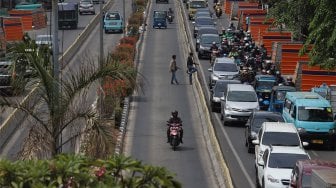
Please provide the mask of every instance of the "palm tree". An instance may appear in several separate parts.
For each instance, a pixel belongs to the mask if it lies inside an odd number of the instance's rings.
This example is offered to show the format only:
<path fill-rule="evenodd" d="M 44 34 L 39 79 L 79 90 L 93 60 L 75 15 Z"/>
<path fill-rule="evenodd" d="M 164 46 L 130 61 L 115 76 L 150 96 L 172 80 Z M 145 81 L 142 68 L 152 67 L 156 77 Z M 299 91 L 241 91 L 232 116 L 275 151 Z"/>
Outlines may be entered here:
<path fill-rule="evenodd" d="M 52 157 L 61 152 L 62 146 L 74 138 L 90 131 L 94 131 L 101 141 L 106 143 L 111 140 L 111 126 L 106 126 L 100 123 L 98 114 L 91 104 L 88 95 L 91 89 L 96 87 L 102 78 L 109 77 L 115 80 L 125 80 L 131 87 L 136 88 L 136 72 L 134 68 L 130 66 L 116 62 L 109 55 L 104 61 L 103 66 L 97 66 L 93 60 L 86 59 L 87 63 L 82 65 L 77 71 L 70 71 L 62 75 L 62 79 L 57 82 L 59 90 L 55 90 L 52 66 L 50 62 L 50 53 L 47 53 L 50 48 L 38 48 L 32 39 L 27 41 L 14 44 L 10 49 L 12 61 L 29 63 L 31 71 L 29 82 L 25 82 L 26 87 L 35 87 L 34 92 L 34 99 L 32 100 L 37 102 L 23 105 L 17 102 L 9 100 L 4 97 L 1 98 L 0 105 L 16 108 L 28 114 L 34 121 L 23 151 L 20 153 L 24 158 L 34 156 L 38 158 Z M 76 133 L 71 135 L 64 135 L 72 129 L 76 129 Z M 55 96 L 57 96 L 57 105 L 55 105 Z M 24 79 L 21 80 L 21 85 Z"/>

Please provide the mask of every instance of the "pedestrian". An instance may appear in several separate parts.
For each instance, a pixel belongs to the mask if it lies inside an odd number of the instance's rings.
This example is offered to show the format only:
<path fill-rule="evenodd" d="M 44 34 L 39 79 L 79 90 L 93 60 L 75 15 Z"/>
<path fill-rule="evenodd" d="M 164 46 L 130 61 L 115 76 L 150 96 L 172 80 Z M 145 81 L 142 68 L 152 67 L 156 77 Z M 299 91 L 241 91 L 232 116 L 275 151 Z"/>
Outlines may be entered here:
<path fill-rule="evenodd" d="M 172 60 L 170 61 L 170 65 L 169 70 L 171 73 L 171 84 L 174 84 L 174 80 L 177 85 L 180 83 L 177 80 L 176 76 L 176 72 L 179 68 L 180 69 L 177 65 L 176 60 L 176 55 L 172 55 Z"/>
<path fill-rule="evenodd" d="M 193 54 L 194 53 L 190 52 L 188 57 L 187 60 L 187 74 L 189 74 L 189 82 L 191 86 L 192 84 L 192 74 L 197 71 L 197 68 L 193 65 L 198 65 L 198 64 L 194 62 L 193 55 Z"/>
<path fill-rule="evenodd" d="M 250 15 L 248 14 L 245 19 L 246 23 L 245 21 L 246 25 L 246 33 L 249 29 L 250 19 Z"/>

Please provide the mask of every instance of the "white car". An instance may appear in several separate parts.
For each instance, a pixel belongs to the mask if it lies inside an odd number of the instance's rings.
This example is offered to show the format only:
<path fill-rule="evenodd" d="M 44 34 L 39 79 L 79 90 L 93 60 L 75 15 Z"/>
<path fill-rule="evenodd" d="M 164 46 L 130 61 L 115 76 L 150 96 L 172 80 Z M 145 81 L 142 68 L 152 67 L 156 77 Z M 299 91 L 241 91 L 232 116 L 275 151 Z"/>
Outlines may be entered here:
<path fill-rule="evenodd" d="M 263 154 L 266 148 L 272 145 L 273 146 L 288 146 L 292 147 L 303 148 L 303 146 L 307 146 L 309 144 L 306 142 L 301 142 L 299 135 L 296 128 L 295 128 L 294 124 L 290 123 L 278 122 L 264 122 L 261 127 L 258 133 L 257 138 L 251 142 L 255 145 L 255 161 L 256 165 L 259 159 Z"/>
<path fill-rule="evenodd" d="M 310 156 L 306 153 L 304 149 L 299 147 L 281 146 L 271 146 L 266 148 L 264 153 L 259 159 L 255 165 L 256 169 L 256 177 L 257 187 L 278 188 L 289 187 L 292 169 L 294 168 L 295 164 L 298 160 L 305 160 L 310 159 Z"/>
<path fill-rule="evenodd" d="M 219 57 L 221 58 L 216 58 L 214 62 L 214 65 L 207 70 L 210 72 L 211 72 L 211 74 L 209 78 L 209 87 L 212 88 L 215 84 L 217 80 L 222 79 L 233 79 L 238 77 L 239 73 L 239 69 L 237 65 L 234 61 L 234 59 L 226 57 Z"/>
<path fill-rule="evenodd" d="M 48 45 L 50 49 L 52 45 L 53 36 L 51 35 L 37 35 L 35 41 L 36 45 L 39 47 L 44 45 Z"/>
<path fill-rule="evenodd" d="M 79 4 L 79 13 L 80 15 L 84 13 L 89 13 L 94 15 L 95 14 L 95 10 L 94 5 L 92 0 L 81 0 Z"/>

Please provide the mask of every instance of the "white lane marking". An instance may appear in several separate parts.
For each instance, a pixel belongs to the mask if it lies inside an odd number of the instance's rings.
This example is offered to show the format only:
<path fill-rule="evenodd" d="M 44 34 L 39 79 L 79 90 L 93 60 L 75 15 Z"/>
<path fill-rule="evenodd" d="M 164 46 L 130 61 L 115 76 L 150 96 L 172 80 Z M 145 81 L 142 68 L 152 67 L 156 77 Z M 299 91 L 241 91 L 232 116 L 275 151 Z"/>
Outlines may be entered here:
<path fill-rule="evenodd" d="M 220 127 L 224 135 L 226 140 L 234 155 L 237 160 L 238 163 L 244 175 L 249 183 L 249 186 L 247 187 L 255 187 L 255 183 L 254 182 L 250 177 L 240 158 L 231 141 L 229 138 L 229 137 L 220 120 L 219 115 L 216 114 L 215 116 L 217 121 L 220 122 Z"/>
<path fill-rule="evenodd" d="M 318 157 L 318 155 L 315 151 L 311 151 L 311 153 Z"/>

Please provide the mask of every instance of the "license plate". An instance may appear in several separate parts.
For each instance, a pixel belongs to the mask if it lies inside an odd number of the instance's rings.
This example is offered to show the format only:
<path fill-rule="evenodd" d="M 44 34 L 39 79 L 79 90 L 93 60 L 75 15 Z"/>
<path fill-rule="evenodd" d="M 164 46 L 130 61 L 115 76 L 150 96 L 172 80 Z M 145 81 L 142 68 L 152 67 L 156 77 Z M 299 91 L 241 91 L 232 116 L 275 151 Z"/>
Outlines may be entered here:
<path fill-rule="evenodd" d="M 312 140 L 312 143 L 315 144 L 323 144 L 323 140 Z"/>

